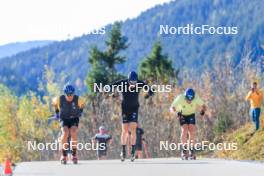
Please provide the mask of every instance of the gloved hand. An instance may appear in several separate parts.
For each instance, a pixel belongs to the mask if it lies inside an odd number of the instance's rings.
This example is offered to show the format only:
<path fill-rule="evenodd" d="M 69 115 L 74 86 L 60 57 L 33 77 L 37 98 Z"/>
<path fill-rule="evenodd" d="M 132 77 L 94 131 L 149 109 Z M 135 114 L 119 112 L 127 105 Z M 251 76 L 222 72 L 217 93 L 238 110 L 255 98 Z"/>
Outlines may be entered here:
<path fill-rule="evenodd" d="M 60 118 L 60 113 L 58 112 L 60 112 L 57 108 L 55 111 L 55 117 L 58 121 Z"/>
<path fill-rule="evenodd" d="M 177 114 L 178 118 L 182 118 L 183 117 L 182 112 L 177 112 Z"/>
<path fill-rule="evenodd" d="M 60 118 L 59 113 L 56 113 L 55 118 L 58 120 Z"/>
<path fill-rule="evenodd" d="M 79 116 L 77 117 L 82 118 L 83 114 L 83 109 L 80 109 Z"/>

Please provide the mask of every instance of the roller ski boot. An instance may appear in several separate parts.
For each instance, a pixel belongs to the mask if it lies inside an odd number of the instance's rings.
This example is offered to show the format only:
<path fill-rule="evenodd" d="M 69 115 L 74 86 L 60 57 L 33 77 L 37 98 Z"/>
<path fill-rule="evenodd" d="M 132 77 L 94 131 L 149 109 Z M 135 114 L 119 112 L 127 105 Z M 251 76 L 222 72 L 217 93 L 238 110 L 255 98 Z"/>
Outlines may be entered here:
<path fill-rule="evenodd" d="M 186 150 L 182 150 L 181 153 L 181 159 L 184 160 L 188 160 L 189 156 L 188 151 Z"/>
<path fill-rule="evenodd" d="M 194 150 L 190 150 L 190 152 L 189 159 L 192 160 L 196 160 L 196 155 Z"/>
<path fill-rule="evenodd" d="M 60 163 L 66 165 L 67 163 L 67 156 L 61 156 L 60 162 L 62 162 Z"/>
<path fill-rule="evenodd" d="M 188 160 L 189 156 L 189 149 L 188 151 L 186 146 L 181 146 L 181 159 L 184 160 Z"/>
<path fill-rule="evenodd" d="M 72 156 L 72 160 L 73 164 L 78 164 L 78 160 L 77 156 Z"/>
<path fill-rule="evenodd" d="M 134 163 L 136 156 L 135 158 L 135 153 L 131 153 L 130 159 L 132 163 L 133 161 Z"/>
<path fill-rule="evenodd" d="M 136 158 L 136 154 L 135 156 L 136 150 L 136 146 L 134 145 L 131 146 L 131 151 L 130 158 L 131 162 L 134 162 Z"/>
<path fill-rule="evenodd" d="M 126 156 L 126 152 L 122 151 L 120 155 L 122 163 L 123 161 L 124 163 Z"/>

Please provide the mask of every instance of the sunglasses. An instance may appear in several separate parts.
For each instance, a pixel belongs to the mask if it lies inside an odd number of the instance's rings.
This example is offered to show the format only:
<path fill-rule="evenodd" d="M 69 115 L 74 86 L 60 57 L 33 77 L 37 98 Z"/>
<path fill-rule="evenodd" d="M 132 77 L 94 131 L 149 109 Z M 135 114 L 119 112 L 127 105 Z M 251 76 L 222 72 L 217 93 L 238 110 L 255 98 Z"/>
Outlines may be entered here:
<path fill-rule="evenodd" d="M 191 101 L 195 98 L 192 96 L 187 96 L 187 98 L 185 98 L 189 101 Z"/>
<path fill-rule="evenodd" d="M 129 81 L 129 83 L 133 85 L 137 84 L 137 81 Z"/>
<path fill-rule="evenodd" d="M 72 97 L 74 95 L 72 94 L 66 94 L 67 97 Z"/>

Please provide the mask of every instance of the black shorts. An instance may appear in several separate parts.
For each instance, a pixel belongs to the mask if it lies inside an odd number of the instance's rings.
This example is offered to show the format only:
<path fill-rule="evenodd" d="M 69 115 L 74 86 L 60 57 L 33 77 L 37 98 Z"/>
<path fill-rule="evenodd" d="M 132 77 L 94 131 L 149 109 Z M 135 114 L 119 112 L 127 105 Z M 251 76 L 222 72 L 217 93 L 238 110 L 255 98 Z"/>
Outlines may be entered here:
<path fill-rule="evenodd" d="M 79 123 L 79 118 L 71 118 L 67 119 L 61 119 L 60 122 L 61 127 L 65 127 L 65 126 L 69 128 L 73 127 L 74 126 L 78 127 Z"/>
<path fill-rule="evenodd" d="M 97 150 L 97 155 L 99 158 L 105 156 L 107 156 L 107 150 Z"/>
<path fill-rule="evenodd" d="M 187 125 L 191 124 L 195 125 L 196 124 L 195 115 L 196 114 L 192 114 L 187 116 L 183 115 L 180 119 L 179 117 L 179 121 L 181 126 L 187 124 Z"/>
<path fill-rule="evenodd" d="M 143 148 L 142 144 L 138 144 L 137 146 L 136 144 L 136 151 L 142 151 L 143 149 Z"/>
<path fill-rule="evenodd" d="M 122 123 L 129 123 L 133 122 L 137 123 L 138 121 L 138 111 L 139 107 L 138 106 L 136 107 L 122 107 Z"/>

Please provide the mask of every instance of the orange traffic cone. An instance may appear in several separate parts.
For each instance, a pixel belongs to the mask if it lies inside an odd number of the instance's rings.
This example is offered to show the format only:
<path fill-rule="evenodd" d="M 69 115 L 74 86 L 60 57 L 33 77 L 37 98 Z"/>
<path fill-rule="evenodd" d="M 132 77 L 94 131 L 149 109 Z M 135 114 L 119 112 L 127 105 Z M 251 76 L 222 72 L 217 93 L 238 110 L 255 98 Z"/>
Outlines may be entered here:
<path fill-rule="evenodd" d="M 8 158 L 5 162 L 4 169 L 4 175 L 8 175 L 6 176 L 12 175 L 12 171 L 11 164 L 9 159 Z"/>

